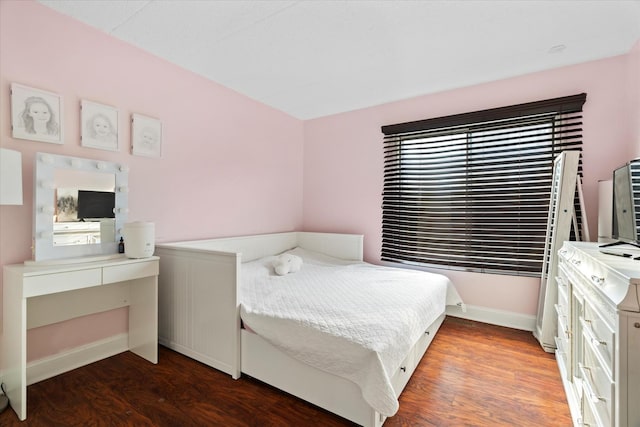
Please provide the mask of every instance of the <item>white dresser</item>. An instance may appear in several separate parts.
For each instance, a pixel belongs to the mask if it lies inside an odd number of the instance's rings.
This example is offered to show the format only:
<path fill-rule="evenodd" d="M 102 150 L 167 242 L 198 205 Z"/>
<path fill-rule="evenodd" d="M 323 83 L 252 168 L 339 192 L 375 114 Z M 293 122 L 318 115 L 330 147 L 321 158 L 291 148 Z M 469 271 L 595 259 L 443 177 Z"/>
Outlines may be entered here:
<path fill-rule="evenodd" d="M 575 426 L 597 426 L 640 427 L 640 260 L 600 253 L 598 243 L 578 242 L 565 242 L 559 253 L 559 268 L 556 280 L 558 286 L 556 356 Z M 613 247 L 606 250 L 622 252 L 624 247 Z M 640 256 L 640 250 L 629 250 Z"/>
<path fill-rule="evenodd" d="M 26 389 L 29 382 L 27 375 L 27 330 L 33 328 L 112 309 L 129 306 L 128 344 L 122 351 L 128 349 L 153 363 L 157 363 L 157 289 L 159 266 L 159 258 L 131 259 L 121 256 L 105 261 L 71 263 L 67 264 L 57 263 L 37 265 L 6 265 L 3 270 L 3 333 L 0 347 L 3 376 L 10 402 L 20 421 L 27 417 L 27 396 Z M 102 358 L 95 354 L 93 361 Z"/>

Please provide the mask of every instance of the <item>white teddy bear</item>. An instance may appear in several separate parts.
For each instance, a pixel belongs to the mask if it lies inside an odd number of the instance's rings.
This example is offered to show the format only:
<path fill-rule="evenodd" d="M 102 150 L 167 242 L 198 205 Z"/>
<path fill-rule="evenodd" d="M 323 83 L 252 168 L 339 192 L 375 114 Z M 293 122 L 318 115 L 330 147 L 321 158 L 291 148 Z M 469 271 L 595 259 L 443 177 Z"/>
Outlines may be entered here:
<path fill-rule="evenodd" d="M 302 259 L 298 256 L 286 253 L 279 255 L 274 261 L 273 266 L 276 274 L 281 276 L 299 271 L 302 265 Z"/>

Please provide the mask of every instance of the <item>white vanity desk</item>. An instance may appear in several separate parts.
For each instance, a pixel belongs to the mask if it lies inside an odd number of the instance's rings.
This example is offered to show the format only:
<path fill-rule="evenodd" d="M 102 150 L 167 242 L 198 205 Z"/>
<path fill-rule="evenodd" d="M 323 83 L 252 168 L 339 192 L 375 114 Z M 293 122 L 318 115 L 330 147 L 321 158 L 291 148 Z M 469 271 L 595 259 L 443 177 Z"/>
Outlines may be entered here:
<path fill-rule="evenodd" d="M 129 306 L 128 349 L 153 363 L 157 363 L 157 281 L 159 269 L 159 258 L 129 259 L 122 256 L 105 260 L 67 264 L 53 263 L 42 265 L 9 265 L 4 267 L 3 276 L 3 341 L 1 346 L 4 381 L 11 405 L 21 421 L 26 419 L 27 357 L 27 330 L 33 328 L 112 309 Z"/>

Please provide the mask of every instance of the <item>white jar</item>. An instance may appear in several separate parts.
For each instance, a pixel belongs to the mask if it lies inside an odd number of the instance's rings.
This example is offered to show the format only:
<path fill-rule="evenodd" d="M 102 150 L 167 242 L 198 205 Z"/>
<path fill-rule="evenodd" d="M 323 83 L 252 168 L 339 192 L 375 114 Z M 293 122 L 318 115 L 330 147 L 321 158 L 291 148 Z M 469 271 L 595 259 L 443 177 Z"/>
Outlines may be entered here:
<path fill-rule="evenodd" d="M 145 258 L 150 257 L 153 255 L 155 248 L 155 228 L 154 223 L 139 221 L 137 222 L 124 223 L 123 234 L 124 238 L 125 254 L 128 258 Z"/>

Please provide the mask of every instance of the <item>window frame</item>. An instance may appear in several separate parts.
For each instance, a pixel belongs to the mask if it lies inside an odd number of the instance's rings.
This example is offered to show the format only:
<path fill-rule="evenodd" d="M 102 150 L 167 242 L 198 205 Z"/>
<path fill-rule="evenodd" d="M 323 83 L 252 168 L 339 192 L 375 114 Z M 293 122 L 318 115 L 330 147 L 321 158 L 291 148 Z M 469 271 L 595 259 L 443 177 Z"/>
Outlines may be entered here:
<path fill-rule="evenodd" d="M 487 273 L 540 277 L 542 266 L 547 218 L 554 159 L 562 150 L 582 148 L 582 107 L 587 98 L 585 93 L 577 95 L 406 123 L 383 126 L 385 150 L 385 167 L 383 193 L 382 260 L 413 265 Z M 548 188 L 540 188 L 541 195 L 528 190 L 516 192 L 536 200 L 535 222 L 521 224 L 518 233 L 522 235 L 509 247 L 502 238 L 492 242 L 498 231 L 489 232 L 478 242 L 460 242 L 462 255 L 471 254 L 471 260 L 452 260 L 457 249 L 445 249 L 446 239 L 442 242 L 432 240 L 431 245 L 441 245 L 439 249 L 424 249 L 430 240 L 420 237 L 430 232 L 400 224 L 408 214 L 414 214 L 416 223 L 429 224 L 424 218 L 430 210 L 421 210 L 419 206 L 434 206 L 434 202 L 421 202 L 420 177 L 413 184 L 417 190 L 415 196 L 402 188 L 403 175 L 424 172 L 412 170 L 408 162 L 397 157 L 409 155 L 405 151 L 419 146 L 421 138 L 444 138 L 447 142 L 455 141 L 450 135 L 464 134 L 466 139 L 465 162 L 468 175 L 469 144 L 476 147 L 482 142 L 469 140 L 470 136 L 477 139 L 479 133 L 493 128 L 497 133 L 493 136 L 488 133 L 485 155 L 489 161 L 494 161 L 497 173 L 486 166 L 479 166 L 481 174 L 485 174 L 485 182 L 499 176 L 501 167 L 505 167 L 504 159 L 511 158 L 514 152 L 523 153 L 524 164 L 532 161 L 531 176 L 540 174 L 531 154 L 508 138 L 513 137 L 520 125 L 547 128 L 549 137 L 538 141 L 531 134 L 523 144 L 541 152 L 542 175 L 530 180 L 532 184 L 548 182 Z M 474 231 L 479 224 L 484 227 L 500 214 L 489 212 L 492 206 L 488 203 L 486 219 L 474 219 L 474 212 L 461 221 L 442 221 L 445 227 L 453 224 L 469 230 L 466 236 L 475 236 Z M 456 203 L 469 203 L 470 182 L 467 178 L 463 190 L 465 195 L 452 198 Z M 527 227 L 535 227 L 535 244 L 527 245 Z M 497 184 L 489 196 L 507 196 L 511 190 L 500 190 Z M 416 165 L 428 158 L 429 149 L 423 148 L 423 157 L 415 156 Z M 491 253 L 504 252 L 494 264 Z M 441 143 L 445 157 L 450 146 Z M 501 129 L 506 132 L 504 143 L 499 139 L 503 137 Z M 546 204 L 542 207 L 540 198 L 546 198 Z M 480 247 L 475 252 L 469 248 L 474 245 Z M 493 252 L 484 249 L 494 244 Z M 412 196 L 418 201 L 410 205 Z M 476 205 L 476 213 L 483 210 Z M 478 203 L 479 194 L 472 203 Z M 450 208 L 454 213 L 461 210 Z M 478 251 L 484 256 L 478 257 Z M 546 148 L 540 146 L 548 143 Z"/>

